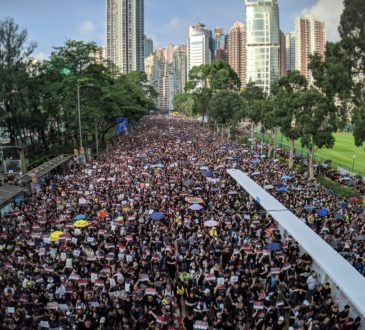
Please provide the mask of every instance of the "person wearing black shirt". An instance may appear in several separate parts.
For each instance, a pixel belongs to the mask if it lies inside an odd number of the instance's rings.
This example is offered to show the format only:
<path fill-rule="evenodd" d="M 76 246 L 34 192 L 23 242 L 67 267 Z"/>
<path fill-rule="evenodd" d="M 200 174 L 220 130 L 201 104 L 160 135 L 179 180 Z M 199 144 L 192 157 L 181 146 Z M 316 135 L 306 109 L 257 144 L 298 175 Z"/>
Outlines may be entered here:
<path fill-rule="evenodd" d="M 195 317 L 193 312 L 188 312 L 187 316 L 184 319 L 183 323 L 186 330 L 192 330 L 194 329 Z"/>

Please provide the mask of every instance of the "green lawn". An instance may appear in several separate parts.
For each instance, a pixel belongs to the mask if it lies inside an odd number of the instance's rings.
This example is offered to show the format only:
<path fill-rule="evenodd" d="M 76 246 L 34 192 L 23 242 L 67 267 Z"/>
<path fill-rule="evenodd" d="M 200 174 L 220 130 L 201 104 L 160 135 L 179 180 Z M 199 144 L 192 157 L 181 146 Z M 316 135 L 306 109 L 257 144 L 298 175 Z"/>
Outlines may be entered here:
<path fill-rule="evenodd" d="M 333 149 L 326 149 L 318 150 L 315 155 L 316 157 L 320 157 L 324 159 L 330 159 L 333 161 L 332 166 L 334 167 L 341 166 L 350 170 L 352 169 L 353 161 L 353 155 L 356 155 L 354 166 L 354 173 L 360 172 L 365 175 L 365 149 L 362 147 L 356 147 L 354 143 L 354 139 L 352 133 L 336 133 L 335 136 L 336 141 L 335 145 Z M 307 154 L 306 148 L 302 149 L 300 141 L 296 141 L 296 153 L 303 153 L 303 156 Z M 279 133 L 277 140 L 277 144 L 281 145 L 281 136 Z M 288 146 L 289 144 L 285 137 L 283 139 L 283 144 Z M 321 160 L 320 158 L 317 160 Z"/>

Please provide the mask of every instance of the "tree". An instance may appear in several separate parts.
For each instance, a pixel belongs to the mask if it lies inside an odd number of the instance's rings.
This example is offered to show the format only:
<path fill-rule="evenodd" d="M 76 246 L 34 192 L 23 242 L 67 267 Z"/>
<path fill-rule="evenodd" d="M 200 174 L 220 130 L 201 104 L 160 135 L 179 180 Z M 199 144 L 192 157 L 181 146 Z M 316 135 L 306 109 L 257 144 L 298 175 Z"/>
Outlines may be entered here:
<path fill-rule="evenodd" d="M 209 114 L 215 121 L 219 125 L 223 126 L 222 133 L 224 133 L 224 128 L 227 132 L 228 139 L 230 136 L 231 128 L 239 122 L 243 115 L 241 104 L 240 96 L 237 92 L 226 90 L 228 91 L 220 91 L 215 94 L 212 98 L 209 103 L 210 111 L 209 109 Z"/>
<path fill-rule="evenodd" d="M 328 42 L 326 46 L 326 53 L 324 61 L 318 53 L 316 53 L 312 56 L 308 67 L 311 71 L 314 79 L 314 85 L 331 100 L 335 103 L 339 111 L 338 114 L 338 124 L 342 129 L 345 128 L 349 120 L 349 111 L 353 105 L 353 95 L 352 91 L 353 87 L 353 79 L 350 59 L 343 48 L 341 42 L 333 43 Z"/>
<path fill-rule="evenodd" d="M 242 101 L 242 106 L 247 116 L 251 121 L 251 140 L 253 137 L 254 129 L 254 125 L 257 125 L 260 121 L 260 111 L 257 115 L 256 110 L 256 108 L 255 101 L 259 100 L 263 100 L 265 97 L 265 95 L 263 91 L 260 87 L 256 86 L 254 82 L 250 81 L 246 86 L 240 93 Z"/>
<path fill-rule="evenodd" d="M 195 103 L 195 109 L 202 117 L 202 125 L 209 110 L 209 101 L 213 93 L 213 91 L 210 85 L 210 65 L 204 64 L 192 68 L 189 73 L 189 79 L 185 86 L 185 90 L 193 95 Z"/>
<path fill-rule="evenodd" d="M 179 93 L 174 96 L 173 101 L 173 105 L 175 110 L 184 114 L 187 116 L 193 116 L 193 112 L 194 100 L 192 95 L 188 93 Z"/>
<path fill-rule="evenodd" d="M 31 61 L 31 56 L 36 46 L 34 42 L 27 45 L 27 31 L 19 27 L 12 18 L 8 18 L 0 22 L 0 114 L 0 118 L 2 125 L 6 128 L 10 135 L 11 144 L 19 144 L 22 134 L 24 126 L 24 117 L 27 111 L 26 104 L 26 99 L 29 80 L 29 76 L 27 72 L 27 64 Z"/>
<path fill-rule="evenodd" d="M 341 17 L 339 30 L 341 38 L 341 45 L 350 61 L 351 61 L 351 75 L 353 79 L 352 100 L 354 105 L 353 114 L 355 144 L 362 145 L 365 140 L 364 112 L 365 94 L 365 28 L 364 24 L 365 10 L 365 2 L 361 0 L 344 0 L 344 10 Z"/>
<path fill-rule="evenodd" d="M 332 101 L 315 88 L 311 88 L 298 93 L 298 106 L 301 110 L 298 117 L 299 125 L 301 131 L 302 141 L 302 146 L 309 148 L 309 175 L 310 179 L 314 179 L 314 169 L 313 164 L 315 151 L 324 147 L 329 148 L 333 148 L 335 141 L 333 134 L 337 129 L 337 123 L 336 119 L 337 111 Z"/>
<path fill-rule="evenodd" d="M 277 118 L 277 123 L 282 134 L 286 136 L 290 142 L 289 163 L 289 168 L 292 169 L 294 164 L 294 152 L 295 140 L 301 137 L 301 132 L 298 119 L 301 109 L 301 104 L 297 101 L 299 93 L 307 88 L 307 79 L 297 71 L 288 72 L 288 75 L 280 79 L 277 84 L 272 85 L 272 92 L 275 96 L 275 112 L 274 117 Z"/>
<path fill-rule="evenodd" d="M 193 108 L 202 116 L 202 123 L 204 123 L 205 118 L 209 110 L 209 101 L 215 92 L 225 90 L 238 90 L 240 86 L 240 82 L 238 76 L 228 63 L 220 60 L 215 60 L 210 64 L 204 64 L 192 68 L 189 73 L 189 79 L 185 86 L 186 92 L 190 92 L 194 97 L 195 103 Z"/>

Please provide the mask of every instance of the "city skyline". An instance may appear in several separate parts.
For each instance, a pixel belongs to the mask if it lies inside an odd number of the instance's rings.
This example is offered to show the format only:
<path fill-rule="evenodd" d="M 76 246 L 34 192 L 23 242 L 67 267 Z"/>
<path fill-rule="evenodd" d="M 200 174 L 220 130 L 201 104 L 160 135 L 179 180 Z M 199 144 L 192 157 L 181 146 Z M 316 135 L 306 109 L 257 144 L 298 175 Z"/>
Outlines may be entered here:
<path fill-rule="evenodd" d="M 2 20 L 6 17 L 13 17 L 19 26 L 28 30 L 29 35 L 28 40 L 38 42 L 38 47 L 35 52 L 35 57 L 44 58 L 48 56 L 52 50 L 52 46 L 60 46 L 68 39 L 72 39 L 88 41 L 95 41 L 98 45 L 105 46 L 105 28 L 104 1 L 91 0 L 65 0 L 61 2 L 50 2 L 46 0 L 35 0 L 31 2 L 23 0 L 15 0 L 11 1 L 0 0 L 0 7 L 2 11 Z M 233 0 L 228 8 L 222 1 L 212 0 L 207 7 L 204 0 L 197 1 L 187 0 L 181 1 L 170 7 L 168 0 L 145 0 L 145 32 L 147 36 L 152 37 L 155 47 L 166 47 L 168 43 L 181 44 L 186 43 L 186 38 L 189 25 L 194 25 L 201 21 L 211 30 L 218 26 L 223 27 L 228 32 L 233 23 L 238 20 L 245 23 L 244 7 L 243 0 Z M 327 40 L 333 41 L 338 39 L 337 26 L 342 9 L 342 0 L 307 0 L 299 2 L 291 0 L 279 0 L 280 12 L 280 23 L 282 32 L 289 32 L 294 31 L 294 20 L 296 16 L 301 16 L 308 11 L 312 12 L 317 19 L 325 21 L 327 30 Z M 330 4 L 331 11 L 327 11 Z"/>

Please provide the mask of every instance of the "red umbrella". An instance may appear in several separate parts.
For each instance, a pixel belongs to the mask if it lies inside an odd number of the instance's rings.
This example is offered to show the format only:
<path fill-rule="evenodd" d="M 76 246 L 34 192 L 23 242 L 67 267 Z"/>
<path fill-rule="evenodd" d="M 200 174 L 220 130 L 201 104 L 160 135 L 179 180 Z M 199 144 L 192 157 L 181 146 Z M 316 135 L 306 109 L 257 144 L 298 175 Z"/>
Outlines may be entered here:
<path fill-rule="evenodd" d="M 354 197 L 350 197 L 348 201 L 351 203 L 357 203 L 361 202 L 360 198 Z"/>

